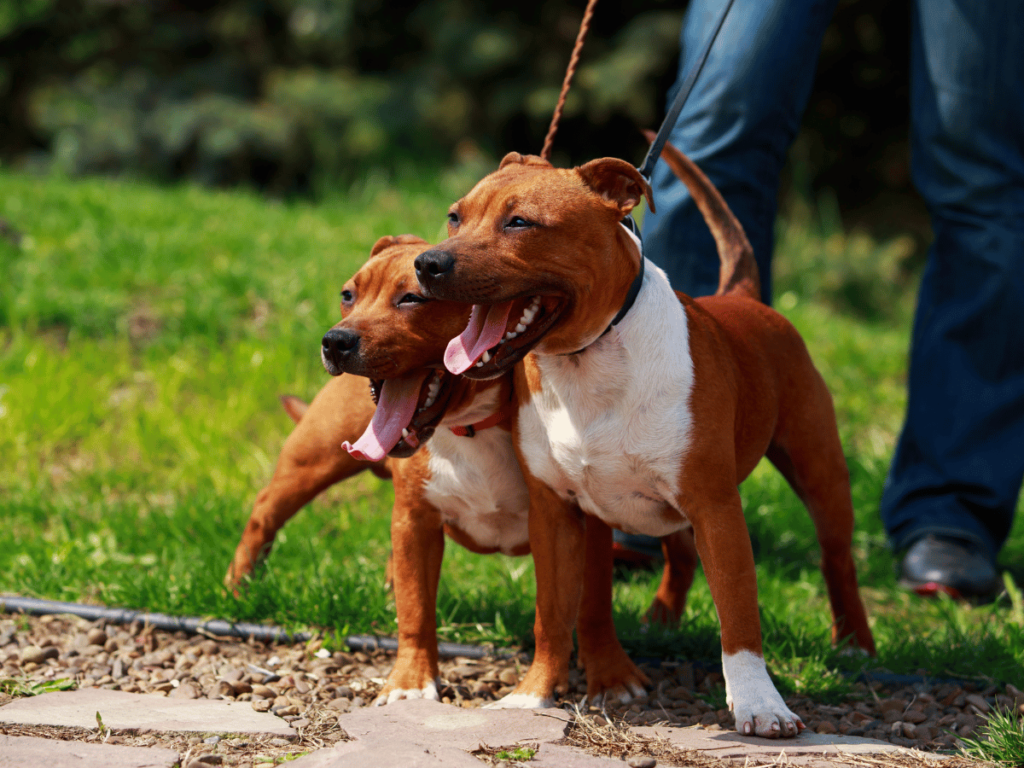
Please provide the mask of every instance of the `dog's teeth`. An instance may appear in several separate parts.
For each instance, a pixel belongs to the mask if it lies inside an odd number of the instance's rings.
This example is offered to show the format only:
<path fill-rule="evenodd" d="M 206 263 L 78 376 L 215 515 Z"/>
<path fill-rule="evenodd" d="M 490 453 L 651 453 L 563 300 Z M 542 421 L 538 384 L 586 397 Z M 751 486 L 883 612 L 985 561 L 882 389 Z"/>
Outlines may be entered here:
<path fill-rule="evenodd" d="M 489 351 L 485 351 L 482 356 L 481 358 L 481 362 L 486 363 L 490 361 L 491 357 L 490 353 Z"/>
<path fill-rule="evenodd" d="M 428 396 L 423 405 L 423 409 L 427 409 L 433 405 L 435 401 L 435 396 Z"/>
<path fill-rule="evenodd" d="M 403 438 L 409 437 L 408 436 L 408 430 L 407 428 L 403 428 L 402 433 Z"/>
<path fill-rule="evenodd" d="M 537 313 L 537 309 L 530 307 L 524 312 L 523 317 L 527 324 L 531 323 Z"/>
<path fill-rule="evenodd" d="M 526 324 L 520 321 L 515 328 L 515 333 L 512 335 L 518 335 L 526 330 Z"/>
<path fill-rule="evenodd" d="M 503 340 L 508 340 L 516 338 L 518 334 L 516 331 L 509 331 L 505 336 Z"/>
<path fill-rule="evenodd" d="M 476 368 L 482 367 L 483 363 L 483 361 L 478 361 L 475 366 Z"/>

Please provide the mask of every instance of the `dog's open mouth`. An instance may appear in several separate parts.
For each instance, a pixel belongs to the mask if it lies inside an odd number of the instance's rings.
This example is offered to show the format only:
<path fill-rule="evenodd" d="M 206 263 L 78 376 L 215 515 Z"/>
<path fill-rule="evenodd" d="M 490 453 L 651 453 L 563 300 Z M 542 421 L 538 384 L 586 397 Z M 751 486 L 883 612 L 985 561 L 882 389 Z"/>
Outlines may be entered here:
<path fill-rule="evenodd" d="M 445 413 L 454 378 L 445 372 L 429 369 L 421 369 L 399 377 L 383 380 L 371 380 L 370 387 L 377 408 L 370 424 L 360 438 L 354 443 L 344 442 L 342 447 L 358 460 L 379 461 L 385 457 L 404 458 L 412 455 L 422 443 L 428 439 Z"/>
<path fill-rule="evenodd" d="M 476 379 L 495 378 L 508 370 L 526 355 L 553 325 L 562 310 L 562 302 L 554 297 L 533 296 L 491 305 L 474 305 L 467 328 L 447 346 L 444 359 L 446 368 L 453 373 Z"/>

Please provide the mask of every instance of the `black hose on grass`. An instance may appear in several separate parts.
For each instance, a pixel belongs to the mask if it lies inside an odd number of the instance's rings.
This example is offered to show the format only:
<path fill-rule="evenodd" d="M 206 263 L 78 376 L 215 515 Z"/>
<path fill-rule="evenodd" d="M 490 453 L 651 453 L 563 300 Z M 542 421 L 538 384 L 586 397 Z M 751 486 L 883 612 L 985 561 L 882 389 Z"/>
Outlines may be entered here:
<path fill-rule="evenodd" d="M 166 631 L 182 631 L 192 634 L 209 634 L 270 643 L 304 643 L 313 638 L 312 634 L 304 632 L 289 633 L 279 627 L 242 622 L 232 622 L 220 619 L 205 620 L 198 617 L 182 617 L 124 609 L 14 596 L 0 596 L 0 612 L 40 615 L 68 614 L 94 621 L 102 619 L 112 623 L 125 625 L 138 622 Z M 926 676 L 898 674 L 884 671 L 863 670 L 856 674 L 856 679 L 865 682 L 877 682 L 886 685 L 911 685 L 917 683 L 963 683 L 967 680 L 959 678 L 930 678 Z M 439 656 L 443 658 L 463 657 L 477 660 L 488 658 L 510 658 L 518 655 L 507 651 L 496 651 L 493 647 L 443 642 L 438 642 Z M 398 643 L 395 638 L 354 635 L 343 639 L 346 646 L 353 651 L 397 651 Z M 709 671 L 722 671 L 718 662 L 694 662 Z M 649 659 L 655 663 L 661 660 Z"/>
<path fill-rule="evenodd" d="M 136 611 L 132 610 L 16 596 L 0 596 L 0 612 L 40 615 L 70 614 L 91 621 L 104 620 L 111 623 L 127 625 L 136 622 L 171 632 L 182 631 L 192 634 L 209 634 L 270 643 L 306 643 L 315 636 L 306 632 L 290 633 L 279 627 L 244 622 L 233 622 L 221 619 L 206 619 Z M 447 658 L 460 657 L 479 659 L 494 657 L 504 658 L 515 655 L 508 652 L 498 652 L 489 647 L 443 642 L 438 643 L 439 656 Z M 344 638 L 344 643 L 353 651 L 397 651 L 398 644 L 395 638 L 355 635 Z"/>

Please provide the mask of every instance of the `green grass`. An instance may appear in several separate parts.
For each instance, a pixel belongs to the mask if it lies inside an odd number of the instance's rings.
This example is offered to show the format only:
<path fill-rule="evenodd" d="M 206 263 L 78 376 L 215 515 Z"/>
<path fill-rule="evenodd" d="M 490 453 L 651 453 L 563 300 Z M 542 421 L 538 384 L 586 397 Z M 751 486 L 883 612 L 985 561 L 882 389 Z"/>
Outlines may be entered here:
<path fill-rule="evenodd" d="M 537 749 L 526 747 L 519 747 L 511 751 L 503 750 L 498 752 L 495 756 L 498 761 L 517 762 L 523 762 L 530 761 L 537 753 Z"/>
<path fill-rule="evenodd" d="M 1024 765 L 1024 717 L 1019 713 L 1003 710 L 998 710 L 989 715 L 982 729 L 984 739 L 964 739 L 964 752 L 967 756 L 993 764 L 1012 768 Z"/>
<path fill-rule="evenodd" d="M 177 613 L 274 622 L 290 627 L 319 627 L 338 634 L 395 632 L 393 603 L 382 585 L 389 536 L 390 486 L 365 474 L 329 490 L 285 527 L 266 566 L 239 600 L 224 594 L 220 583 L 257 492 L 267 481 L 290 424 L 276 398 L 287 391 L 308 398 L 328 379 L 319 362 L 319 338 L 338 316 L 337 292 L 381 235 L 409 232 L 436 240 L 449 203 L 469 187 L 475 172 L 374 177 L 317 205 L 272 203 L 243 192 L 224 193 L 101 180 L 39 179 L 0 171 L 0 215 L 24 234 L 20 248 L 0 239 L 0 558 L 0 591 Z M 906 250 L 901 242 L 877 244 L 863 235 L 843 235 L 828 218 L 795 209 L 781 230 L 779 306 L 801 330 L 834 393 L 859 517 L 855 552 L 881 655 L 871 665 L 902 673 L 987 677 L 1024 687 L 1024 609 L 1004 604 L 971 609 L 945 601 L 927 603 L 899 592 L 876 507 L 902 416 L 911 298 L 901 280 L 889 278 Z M 755 549 L 767 654 L 784 690 L 830 699 L 849 690 L 848 672 L 864 663 L 829 648 L 829 613 L 817 562 L 816 539 L 807 514 L 780 477 L 764 463 L 741 488 Z M 529 558 L 478 557 L 448 543 L 439 599 L 440 635 L 452 641 L 528 645 L 533 616 L 534 576 Z M 640 620 L 658 584 L 655 574 L 629 573 L 616 583 L 616 617 L 623 639 L 634 655 L 714 659 L 720 654 L 716 614 L 703 578 L 695 582 L 683 631 L 645 630 Z M 1020 584 L 1024 579 L 1024 515 L 1020 517 L 1001 559 Z M 851 290 L 874 274 L 883 283 L 867 295 Z"/>
<path fill-rule="evenodd" d="M 26 678 L 0 678 L 0 692 L 15 697 L 23 697 L 34 696 L 52 692 L 71 690 L 75 688 L 76 684 L 74 680 L 65 678 L 43 681 L 34 680 Z"/>

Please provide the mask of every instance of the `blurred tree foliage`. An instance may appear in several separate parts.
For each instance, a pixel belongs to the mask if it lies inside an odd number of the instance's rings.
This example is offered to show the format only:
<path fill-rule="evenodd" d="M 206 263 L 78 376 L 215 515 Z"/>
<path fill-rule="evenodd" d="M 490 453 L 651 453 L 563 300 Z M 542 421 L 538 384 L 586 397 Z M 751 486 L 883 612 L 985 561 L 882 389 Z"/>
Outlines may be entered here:
<path fill-rule="evenodd" d="M 113 0 L 0 0 L 0 158 L 24 166 L 53 164 L 71 173 L 136 173 L 168 180 L 187 178 L 213 185 L 249 184 L 278 195 L 311 190 L 319 183 L 348 179 L 368 167 L 400 165 L 412 161 L 446 163 L 477 152 L 498 156 L 508 150 L 539 152 L 582 13 L 583 0 L 522 1 L 503 4 L 474 0 Z M 843 204 L 865 205 L 880 188 L 899 191 L 907 186 L 906 137 L 908 7 L 906 2 L 842 0 L 824 44 L 818 80 L 797 152 L 806 172 L 799 182 L 837 187 Z M 657 126 L 664 108 L 664 93 L 675 77 L 678 29 L 686 0 L 601 0 L 556 145 L 556 162 L 575 163 L 597 155 L 617 155 L 639 162 L 644 150 L 637 128 Z"/>

